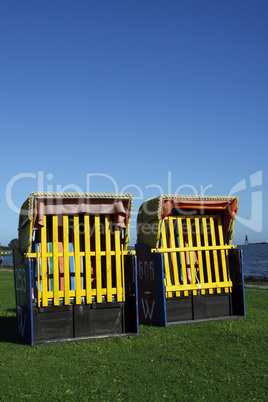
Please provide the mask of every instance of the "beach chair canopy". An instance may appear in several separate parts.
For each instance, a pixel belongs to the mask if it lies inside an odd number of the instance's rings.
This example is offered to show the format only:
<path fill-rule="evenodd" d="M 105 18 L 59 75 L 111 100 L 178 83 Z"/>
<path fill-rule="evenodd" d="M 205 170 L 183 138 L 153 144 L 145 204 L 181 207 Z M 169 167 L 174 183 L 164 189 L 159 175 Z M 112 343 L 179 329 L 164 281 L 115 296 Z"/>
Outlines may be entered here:
<path fill-rule="evenodd" d="M 139 210 L 137 220 L 137 234 L 138 242 L 146 245 L 151 248 L 157 247 L 157 242 L 159 238 L 161 229 L 160 226 L 161 222 L 166 218 L 170 216 L 180 216 L 201 215 L 218 213 L 222 215 L 225 240 L 231 221 L 236 218 L 239 203 L 239 199 L 234 196 L 205 196 L 183 195 L 163 195 L 147 201 L 142 204 Z"/>
<path fill-rule="evenodd" d="M 33 192 L 22 205 L 19 220 L 19 248 L 21 252 L 27 252 L 30 232 L 30 224 L 31 222 L 33 231 L 40 229 L 43 225 L 43 219 L 44 215 L 73 215 L 78 214 L 101 215 L 114 215 L 115 224 L 121 228 L 126 228 L 131 218 L 133 206 L 133 194 L 127 194 L 93 193 L 70 193 L 48 192 Z"/>

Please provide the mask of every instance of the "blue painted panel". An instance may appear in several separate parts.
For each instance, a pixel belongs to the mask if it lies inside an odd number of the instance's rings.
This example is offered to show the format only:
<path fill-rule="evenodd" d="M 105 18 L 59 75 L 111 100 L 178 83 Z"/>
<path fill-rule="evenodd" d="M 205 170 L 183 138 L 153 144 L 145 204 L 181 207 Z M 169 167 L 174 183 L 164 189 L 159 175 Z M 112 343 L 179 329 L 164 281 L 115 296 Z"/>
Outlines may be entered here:
<path fill-rule="evenodd" d="M 32 297 L 31 274 L 31 270 L 28 258 L 24 258 L 18 250 L 14 250 L 14 277 L 15 285 L 16 305 L 18 332 L 23 341 L 29 344 L 33 344 L 33 336 Z"/>
<path fill-rule="evenodd" d="M 246 311 L 245 294 L 244 278 L 244 274 L 243 259 L 243 251 L 241 250 L 240 249 L 241 253 L 241 267 L 242 277 L 243 297 L 243 304 L 244 316 L 246 316 Z"/>
<path fill-rule="evenodd" d="M 137 244 L 136 249 L 138 269 L 138 274 L 139 310 L 140 323 L 142 322 L 154 325 L 166 325 L 165 297 L 164 288 L 163 261 L 160 254 L 152 254 L 149 248 L 141 244 Z"/>

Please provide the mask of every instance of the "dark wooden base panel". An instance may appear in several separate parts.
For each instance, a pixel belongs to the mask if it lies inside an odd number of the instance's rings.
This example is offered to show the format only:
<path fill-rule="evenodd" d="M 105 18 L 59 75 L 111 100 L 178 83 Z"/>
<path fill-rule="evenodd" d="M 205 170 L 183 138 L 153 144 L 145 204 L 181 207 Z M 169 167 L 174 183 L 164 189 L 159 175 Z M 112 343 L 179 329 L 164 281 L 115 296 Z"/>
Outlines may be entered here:
<path fill-rule="evenodd" d="M 205 320 L 213 318 L 216 318 L 232 316 L 232 300 L 230 292 L 225 294 L 220 294 L 190 295 L 185 297 L 166 299 L 166 303 L 167 325 L 174 323 L 178 323 L 181 321 L 185 322 L 186 321 Z"/>
<path fill-rule="evenodd" d="M 123 303 L 105 303 L 101 304 L 97 304 L 85 305 L 87 304 L 39 308 L 33 305 L 33 344 L 83 339 L 113 336 L 125 335 L 129 334 L 134 335 L 125 320 L 125 315 L 126 305 Z"/>

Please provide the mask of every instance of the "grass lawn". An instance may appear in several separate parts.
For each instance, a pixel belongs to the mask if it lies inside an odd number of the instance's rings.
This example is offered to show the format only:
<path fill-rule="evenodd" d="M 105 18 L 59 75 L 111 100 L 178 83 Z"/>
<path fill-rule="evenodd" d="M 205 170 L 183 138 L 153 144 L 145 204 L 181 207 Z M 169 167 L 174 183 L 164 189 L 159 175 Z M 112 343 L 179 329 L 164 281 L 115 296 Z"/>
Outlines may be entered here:
<path fill-rule="evenodd" d="M 268 364 L 267 353 L 267 322 L 268 294 L 266 290 L 246 289 L 246 301 L 247 315 L 246 319 L 208 322 L 169 327 L 165 328 L 141 326 L 139 337 L 122 337 L 38 346 L 31 347 L 20 343 L 17 337 L 13 276 L 12 272 L 0 271 L 0 400 L 7 401 L 35 400 L 48 401 L 59 400 L 70 401 L 79 400 L 132 401 L 195 400 L 218 401 L 227 400 L 267 400 L 268 391 L 267 384 L 267 368 Z"/>

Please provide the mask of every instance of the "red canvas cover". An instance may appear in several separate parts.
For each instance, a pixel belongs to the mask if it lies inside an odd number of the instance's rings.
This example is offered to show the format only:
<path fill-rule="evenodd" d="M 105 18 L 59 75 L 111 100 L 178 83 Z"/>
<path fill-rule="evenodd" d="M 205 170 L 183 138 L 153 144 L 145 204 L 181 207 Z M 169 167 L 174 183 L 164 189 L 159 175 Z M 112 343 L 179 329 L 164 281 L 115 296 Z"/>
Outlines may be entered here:
<path fill-rule="evenodd" d="M 36 197 L 34 200 L 33 230 L 36 230 L 43 226 L 43 219 L 44 215 L 72 215 L 82 213 L 86 213 L 91 215 L 110 214 L 115 214 L 115 221 L 116 225 L 122 228 L 127 227 L 127 222 L 129 214 L 129 199 L 94 198 L 79 198 L 43 197 Z"/>

